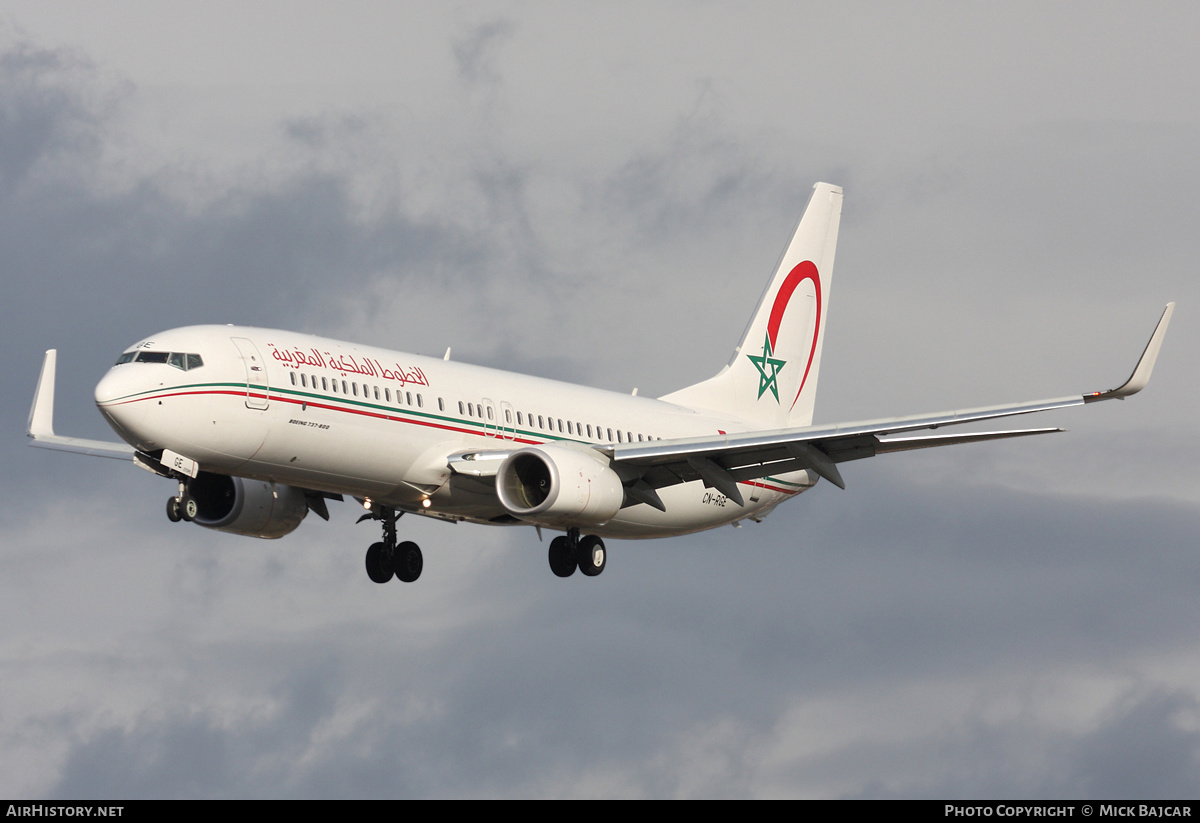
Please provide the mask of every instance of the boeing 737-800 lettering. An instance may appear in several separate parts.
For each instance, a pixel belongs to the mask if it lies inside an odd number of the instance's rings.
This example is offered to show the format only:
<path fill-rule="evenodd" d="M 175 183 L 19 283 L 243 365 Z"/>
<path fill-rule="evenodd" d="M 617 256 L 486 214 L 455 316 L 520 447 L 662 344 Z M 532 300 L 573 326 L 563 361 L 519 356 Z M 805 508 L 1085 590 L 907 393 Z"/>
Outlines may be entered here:
<path fill-rule="evenodd" d="M 657 399 L 626 395 L 449 361 L 372 348 L 286 331 L 230 326 L 193 326 L 158 333 L 128 348 L 95 388 L 96 404 L 124 444 L 55 436 L 52 423 L 56 352 L 47 351 L 27 428 L 33 446 L 125 459 L 178 484 L 166 507 L 169 519 L 249 536 L 278 539 L 295 529 L 310 511 L 328 520 L 327 500 L 354 496 L 381 525 L 383 536 L 366 551 L 367 574 L 376 582 L 417 579 L 424 563 L 420 547 L 397 539 L 396 519 L 405 513 L 484 524 L 527 525 L 563 532 L 549 543 L 549 564 L 556 575 L 599 575 L 607 565 L 604 538 L 649 538 L 679 535 L 762 516 L 823 479 L 844 489 L 840 463 L 890 452 L 1059 431 L 1041 428 L 951 434 L 918 432 L 1129 396 L 1146 386 L 1174 306 L 1169 303 L 1130 379 L 1117 389 L 1043 401 L 836 425 L 812 425 L 842 200 L 840 187 L 818 184 L 733 356 L 716 377 Z"/>

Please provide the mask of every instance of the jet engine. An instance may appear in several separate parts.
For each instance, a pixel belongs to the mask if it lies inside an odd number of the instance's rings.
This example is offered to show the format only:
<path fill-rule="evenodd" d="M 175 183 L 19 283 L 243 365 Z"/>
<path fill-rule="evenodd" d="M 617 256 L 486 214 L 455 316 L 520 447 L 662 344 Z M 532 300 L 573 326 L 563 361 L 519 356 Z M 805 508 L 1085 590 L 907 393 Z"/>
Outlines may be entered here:
<path fill-rule="evenodd" d="M 273 539 L 281 537 L 293 531 L 307 515 L 308 507 L 304 492 L 298 488 L 267 481 L 250 480 L 207 472 L 202 472 L 188 483 L 187 494 L 197 502 L 197 514 L 193 522 L 207 528 L 248 536 Z"/>
<path fill-rule="evenodd" d="M 524 520 L 552 525 L 577 526 L 600 525 L 610 520 L 624 504 L 624 493 L 622 482 L 603 456 L 573 449 L 553 446 L 521 448 L 503 461 L 496 475 L 496 492 L 501 502 L 510 513 Z"/>

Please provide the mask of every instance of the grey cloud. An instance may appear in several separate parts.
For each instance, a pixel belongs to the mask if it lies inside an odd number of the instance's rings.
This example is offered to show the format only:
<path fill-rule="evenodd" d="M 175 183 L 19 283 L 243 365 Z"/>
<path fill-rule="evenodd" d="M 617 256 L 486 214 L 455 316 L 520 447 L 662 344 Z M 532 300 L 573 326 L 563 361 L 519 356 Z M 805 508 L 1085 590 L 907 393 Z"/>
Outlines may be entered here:
<path fill-rule="evenodd" d="M 820 489 L 759 525 L 656 544 L 614 543 L 604 588 L 528 577 L 544 552 L 517 549 L 463 592 L 492 616 L 439 630 L 435 644 L 408 647 L 409 621 L 358 617 L 308 637 L 290 637 L 285 627 L 192 651 L 184 670 L 226 672 L 224 685 L 164 699 L 165 708 L 82 737 L 72 747 L 53 796 L 569 796 L 577 794 L 720 796 L 789 793 L 804 785 L 851 786 L 846 794 L 896 796 L 1085 795 L 1099 790 L 1153 796 L 1184 794 L 1194 776 L 1195 736 L 1177 716 L 1195 710 L 1195 697 L 1162 687 L 1113 705 L 1085 730 L 1055 732 L 1027 717 L 997 724 L 989 681 L 1026 691 L 1027 715 L 1041 714 L 1038 673 L 1119 667 L 1132 649 L 1190 644 L 1192 560 L 1181 536 L 1195 530 L 1195 512 L 1142 502 L 1122 509 L 973 487 L 941 498 L 954 523 L 931 522 L 924 483 L 904 489 L 905 466 L 896 463 L 879 472 L 857 472 L 854 496 Z M 787 721 L 791 708 L 873 694 L 883 707 L 914 689 L 948 696 L 925 703 L 928 732 L 901 741 L 851 728 L 824 756 L 776 756 L 770 769 L 758 759 L 775 744 L 806 749 Z M 437 576 L 455 543 L 481 535 L 430 527 L 427 570 Z M 694 740 L 710 740 L 708 756 L 730 764 L 699 786 L 678 771 L 702 765 Z M 333 607 L 345 598 L 408 596 L 338 583 L 324 595 Z M 1140 534 L 1140 554 L 1097 545 L 1099 535 Z M 239 617 L 218 590 L 214 613 L 195 628 Z M 272 708 L 229 713 L 228 702 L 256 705 L 259 690 Z M 619 789 L 587 780 L 585 775 L 620 774 Z M 1057 539 L 1073 532 L 1092 550 L 1070 550 Z M 1061 764 L 1045 776 L 1028 766 L 1042 757 Z M 1121 766 L 1123 742 L 1146 768 Z M 1149 594 L 1157 606 L 1148 611 L 1134 592 Z"/>
<path fill-rule="evenodd" d="M 1153 688 L 1150 693 L 1132 695 L 1113 711 L 1112 716 L 1100 727 L 1080 737 L 1070 751 L 1070 762 L 1078 783 L 1079 795 L 1131 799 L 1150 797 L 1188 797 L 1185 787 L 1200 781 L 1200 733 L 1193 724 L 1200 706 L 1195 695 Z"/>
<path fill-rule="evenodd" d="M 29 44 L 22 44 L 0 55 L 0 144 L 5 148 L 0 154 L 0 187 L 9 192 L 18 189 L 40 162 L 44 164 L 61 155 L 94 154 L 99 144 L 97 117 L 78 86 L 78 77 L 92 74 L 91 65 L 67 50 L 51 51 L 37 48 Z"/>
<path fill-rule="evenodd" d="M 495 64 L 496 52 L 504 42 L 512 37 L 517 27 L 511 20 L 500 18 L 469 27 L 452 45 L 452 49 L 459 76 L 469 87 L 482 83 L 495 84 L 499 78 Z"/>

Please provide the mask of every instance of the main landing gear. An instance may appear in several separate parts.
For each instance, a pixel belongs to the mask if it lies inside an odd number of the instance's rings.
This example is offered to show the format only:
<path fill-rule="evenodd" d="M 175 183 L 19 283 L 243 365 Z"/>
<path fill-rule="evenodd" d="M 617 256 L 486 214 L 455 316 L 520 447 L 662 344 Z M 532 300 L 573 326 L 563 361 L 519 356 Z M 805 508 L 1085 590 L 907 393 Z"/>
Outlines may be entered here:
<path fill-rule="evenodd" d="M 360 518 L 359 522 L 365 519 L 379 519 L 383 525 L 383 541 L 371 544 L 366 553 L 365 562 L 367 573 L 372 581 L 381 584 L 389 582 L 393 576 L 404 582 L 413 582 L 419 578 L 423 568 L 423 555 L 418 545 L 410 540 L 397 544 L 396 533 L 396 522 L 399 516 L 394 508 L 382 506 Z"/>
<path fill-rule="evenodd" d="M 595 535 L 580 537 L 578 528 L 571 528 L 565 536 L 556 537 L 551 541 L 549 549 L 549 562 L 551 569 L 555 575 L 563 578 L 571 576 L 577 568 L 586 576 L 595 577 L 602 573 L 606 565 L 607 556 L 605 546 L 601 538 Z"/>

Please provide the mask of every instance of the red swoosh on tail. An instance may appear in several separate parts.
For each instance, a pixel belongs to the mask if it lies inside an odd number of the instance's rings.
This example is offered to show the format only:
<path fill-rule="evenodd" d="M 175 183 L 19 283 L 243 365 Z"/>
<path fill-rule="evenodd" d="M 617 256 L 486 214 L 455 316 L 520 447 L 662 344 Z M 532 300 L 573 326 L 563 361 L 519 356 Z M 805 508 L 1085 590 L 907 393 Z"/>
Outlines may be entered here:
<path fill-rule="evenodd" d="M 792 403 L 793 407 L 803 389 L 815 355 L 815 347 L 819 334 L 821 318 L 821 304 L 822 298 L 819 274 L 815 264 L 810 261 L 804 261 L 794 267 L 787 276 L 776 297 L 769 318 L 767 332 L 773 351 L 777 351 L 777 335 L 790 299 L 797 287 L 806 280 L 812 280 L 817 304 L 813 336 L 805 372 L 796 396 Z"/>

